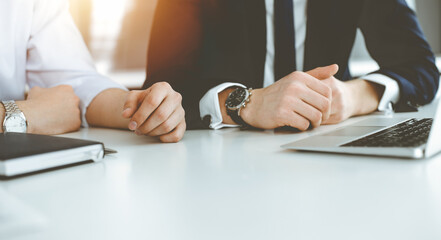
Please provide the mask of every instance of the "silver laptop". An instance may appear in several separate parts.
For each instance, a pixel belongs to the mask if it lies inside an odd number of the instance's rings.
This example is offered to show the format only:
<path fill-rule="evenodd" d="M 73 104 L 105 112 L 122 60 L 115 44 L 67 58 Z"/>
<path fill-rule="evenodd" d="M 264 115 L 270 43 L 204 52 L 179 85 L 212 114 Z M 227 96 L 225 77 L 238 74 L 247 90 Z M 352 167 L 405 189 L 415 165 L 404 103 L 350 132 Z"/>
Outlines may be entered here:
<path fill-rule="evenodd" d="M 369 155 L 386 156 L 410 158 L 427 158 L 432 156 L 441 151 L 441 105 L 439 102 L 433 118 L 414 119 L 402 118 L 374 117 L 328 132 L 308 137 L 282 146 L 282 148 L 303 151 Z"/>

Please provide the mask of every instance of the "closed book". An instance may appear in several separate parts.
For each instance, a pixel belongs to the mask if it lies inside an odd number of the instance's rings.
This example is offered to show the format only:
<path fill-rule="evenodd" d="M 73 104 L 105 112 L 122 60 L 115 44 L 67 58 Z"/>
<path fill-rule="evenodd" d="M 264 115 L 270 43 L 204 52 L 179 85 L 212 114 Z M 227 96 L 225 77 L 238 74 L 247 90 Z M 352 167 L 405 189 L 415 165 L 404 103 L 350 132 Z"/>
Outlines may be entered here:
<path fill-rule="evenodd" d="M 0 176 L 9 177 L 26 174 L 34 172 L 75 164 L 88 161 L 99 161 L 103 159 L 104 155 L 104 145 L 99 142 L 76 139 L 52 136 L 30 134 L 18 133 L 5 133 L 0 135 Z"/>

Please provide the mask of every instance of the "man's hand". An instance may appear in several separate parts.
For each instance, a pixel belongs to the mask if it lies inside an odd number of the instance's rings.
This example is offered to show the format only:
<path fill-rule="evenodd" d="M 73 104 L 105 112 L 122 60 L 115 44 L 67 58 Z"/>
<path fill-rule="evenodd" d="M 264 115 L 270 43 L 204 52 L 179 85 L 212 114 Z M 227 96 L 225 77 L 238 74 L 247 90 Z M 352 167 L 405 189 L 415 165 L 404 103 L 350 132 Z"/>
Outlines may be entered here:
<path fill-rule="evenodd" d="M 168 83 L 162 82 L 161 83 L 157 83 L 148 89 L 141 91 L 131 91 L 128 95 L 124 106 L 123 117 L 131 119 L 128 127 L 139 135 L 145 135 L 159 137 L 162 142 L 177 142 L 183 138 L 186 129 L 185 112 L 182 106 L 182 96 L 178 93 L 174 91 Z"/>
<path fill-rule="evenodd" d="M 332 90 L 332 95 L 331 114 L 329 119 L 325 120 L 322 124 L 337 124 L 353 116 L 368 114 L 375 111 L 377 108 L 383 92 L 383 87 L 379 85 L 360 79 L 344 82 L 337 79 L 333 76 L 329 77 L 317 75 L 317 72 L 312 71 L 307 73 L 314 77 L 322 80 L 322 82 L 329 86 Z"/>
<path fill-rule="evenodd" d="M 51 88 L 45 88 L 35 87 L 30 90 L 26 101 L 18 101 L 17 104 L 26 116 L 28 123 L 28 133 L 43 134 L 51 135 L 75 131 L 79 129 L 81 125 L 81 115 L 79 107 L 80 100 L 75 94 L 71 86 L 63 85 Z"/>
<path fill-rule="evenodd" d="M 241 117 L 249 124 L 255 127 L 263 129 L 272 129 L 285 126 L 293 127 L 303 131 L 308 129 L 312 123 L 313 127 L 320 126 L 323 121 L 327 121 L 331 112 L 332 92 L 330 87 L 316 77 L 311 76 L 314 75 L 323 78 L 329 78 L 337 73 L 338 67 L 334 65 L 327 67 L 314 69 L 310 73 L 298 72 L 294 72 L 266 88 L 254 90 L 249 103 L 246 107 L 241 110 Z"/>

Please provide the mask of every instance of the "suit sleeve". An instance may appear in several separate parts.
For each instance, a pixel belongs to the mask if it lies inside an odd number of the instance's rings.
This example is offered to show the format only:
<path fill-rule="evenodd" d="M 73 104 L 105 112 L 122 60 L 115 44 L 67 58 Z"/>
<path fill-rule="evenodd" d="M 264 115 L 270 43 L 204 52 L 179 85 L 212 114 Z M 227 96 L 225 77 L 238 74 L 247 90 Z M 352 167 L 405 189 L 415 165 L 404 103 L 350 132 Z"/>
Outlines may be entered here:
<path fill-rule="evenodd" d="M 439 85 L 439 71 L 436 66 L 434 55 L 424 36 L 414 11 L 409 8 L 405 0 L 365 0 L 359 24 L 365 38 L 367 47 L 370 54 L 379 64 L 380 68 L 376 73 L 385 75 L 397 81 L 400 88 L 400 100 L 394 105 L 395 111 L 410 111 L 421 105 L 429 103 L 434 99 Z"/>
<path fill-rule="evenodd" d="M 208 127 L 208 124 L 203 124 L 200 117 L 199 108 L 199 102 L 205 93 L 209 88 L 205 89 L 204 83 L 198 75 L 198 64 L 201 47 L 202 37 L 201 2 L 196 0 L 159 0 L 157 6 L 153 23 L 149 47 L 147 63 L 147 77 L 143 87 L 147 88 L 155 83 L 163 81 L 167 82 L 178 92 L 183 96 L 183 106 L 186 112 L 186 118 L 188 129 L 203 128 Z"/>

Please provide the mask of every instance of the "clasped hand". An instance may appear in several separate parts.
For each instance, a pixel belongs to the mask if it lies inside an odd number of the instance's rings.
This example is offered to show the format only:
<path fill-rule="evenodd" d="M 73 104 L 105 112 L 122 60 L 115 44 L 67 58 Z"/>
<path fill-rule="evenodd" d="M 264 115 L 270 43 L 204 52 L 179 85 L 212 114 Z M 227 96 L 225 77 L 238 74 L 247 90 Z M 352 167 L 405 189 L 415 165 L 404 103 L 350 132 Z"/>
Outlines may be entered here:
<path fill-rule="evenodd" d="M 241 111 L 241 115 L 245 122 L 255 127 L 263 129 L 272 129 L 287 126 L 293 127 L 303 131 L 307 130 L 310 126 L 317 127 L 323 124 L 333 124 L 338 123 L 354 115 L 354 107 L 353 96 L 348 84 L 337 80 L 334 76 L 338 71 L 338 65 L 332 65 L 327 67 L 317 68 L 308 72 L 294 72 L 266 88 L 254 90 L 251 102 Z"/>
<path fill-rule="evenodd" d="M 130 119 L 129 128 L 139 135 L 145 135 L 157 137 L 163 142 L 177 142 L 182 139 L 186 129 L 185 112 L 182 106 L 182 96 L 178 93 L 174 91 L 168 83 L 162 82 L 155 84 L 151 87 L 145 90 L 139 91 L 131 91 L 128 95 L 124 106 L 123 117 Z"/>

